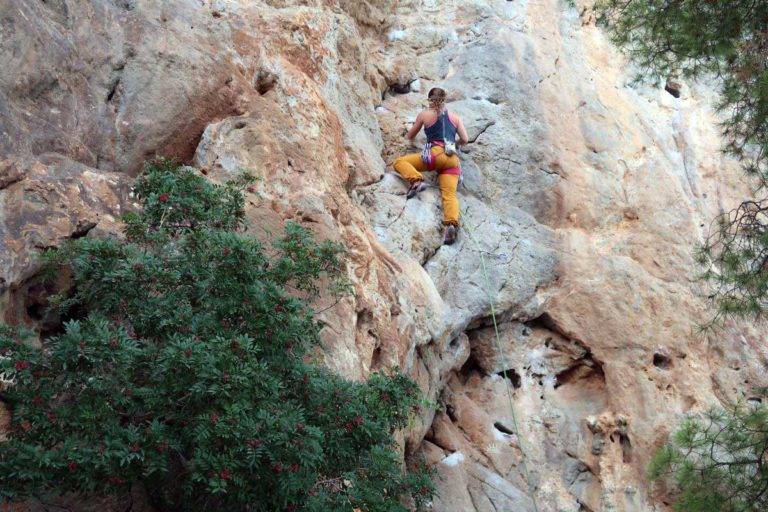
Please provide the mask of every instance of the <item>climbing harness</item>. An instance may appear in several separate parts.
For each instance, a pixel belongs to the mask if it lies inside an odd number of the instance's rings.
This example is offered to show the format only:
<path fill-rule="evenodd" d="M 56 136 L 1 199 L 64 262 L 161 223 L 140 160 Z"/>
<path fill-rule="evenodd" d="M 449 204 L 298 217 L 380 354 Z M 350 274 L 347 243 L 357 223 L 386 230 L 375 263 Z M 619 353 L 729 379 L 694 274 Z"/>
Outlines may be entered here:
<path fill-rule="evenodd" d="M 424 130 L 428 140 L 427 140 L 422 149 L 421 156 L 423 162 L 431 169 L 434 167 L 434 156 L 431 151 L 432 147 L 439 145 L 443 147 L 444 151 L 447 156 L 452 156 L 457 154 L 455 141 L 456 131 L 454 126 L 453 133 L 446 137 L 446 124 L 450 123 L 453 128 L 447 108 L 442 110 L 433 124 L 428 127 L 425 126 Z M 440 122 L 440 132 L 435 134 L 433 127 Z"/>
<path fill-rule="evenodd" d="M 530 474 L 526 463 L 527 458 L 524 437 L 519 427 L 518 422 L 508 378 L 506 378 L 507 366 L 506 360 L 502 349 L 495 308 L 495 299 L 492 294 L 490 279 L 484 256 L 486 251 L 481 250 L 479 243 L 474 235 L 474 231 L 467 215 L 469 210 L 468 208 L 461 214 L 464 218 L 463 224 L 480 257 L 481 269 L 485 283 L 485 287 L 489 300 L 491 316 L 493 324 L 496 349 L 503 368 L 504 378 L 508 403 L 513 423 L 514 429 L 518 437 L 518 442 L 521 453 L 521 464 L 526 482 L 533 504 L 534 511 L 539 512 L 535 492 L 535 487 L 531 481 Z"/>
<path fill-rule="evenodd" d="M 431 142 L 426 142 L 423 147 L 421 154 L 422 163 L 426 164 L 431 170 L 434 166 L 434 157 L 431 151 L 432 146 Z"/>

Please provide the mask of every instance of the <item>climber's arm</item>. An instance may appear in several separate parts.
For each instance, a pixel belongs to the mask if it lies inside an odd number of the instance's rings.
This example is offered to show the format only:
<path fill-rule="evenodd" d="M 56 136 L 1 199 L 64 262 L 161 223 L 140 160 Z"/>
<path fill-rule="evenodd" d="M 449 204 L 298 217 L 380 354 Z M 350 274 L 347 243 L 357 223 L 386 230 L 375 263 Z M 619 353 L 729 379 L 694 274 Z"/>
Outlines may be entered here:
<path fill-rule="evenodd" d="M 459 117 L 458 121 L 457 126 L 458 144 L 463 145 L 468 143 L 469 139 L 468 134 L 462 120 Z"/>
<path fill-rule="evenodd" d="M 419 113 L 413 125 L 406 134 L 406 138 L 412 142 L 421 129 L 423 125 L 423 120 L 422 113 Z"/>

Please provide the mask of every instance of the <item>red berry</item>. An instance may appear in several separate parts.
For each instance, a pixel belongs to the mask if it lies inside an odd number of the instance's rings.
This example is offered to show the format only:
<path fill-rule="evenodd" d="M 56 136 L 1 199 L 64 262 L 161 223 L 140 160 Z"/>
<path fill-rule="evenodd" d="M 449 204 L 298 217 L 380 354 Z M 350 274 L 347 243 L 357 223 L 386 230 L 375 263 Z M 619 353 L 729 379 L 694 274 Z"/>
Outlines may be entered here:
<path fill-rule="evenodd" d="M 351 432 L 354 428 L 354 426 L 351 422 L 347 422 L 344 427 L 347 432 Z"/>
<path fill-rule="evenodd" d="M 300 467 L 299 466 L 297 463 L 295 463 L 290 466 L 290 471 L 291 473 L 295 473 L 298 472 Z"/>
<path fill-rule="evenodd" d="M 125 482 L 122 478 L 115 476 L 108 478 L 108 480 L 109 482 L 114 485 L 121 485 Z"/>
<path fill-rule="evenodd" d="M 73 461 L 69 461 L 67 464 L 67 467 L 70 472 L 73 472 L 77 470 L 78 466 L 78 464 L 77 463 Z"/>
<path fill-rule="evenodd" d="M 48 420 L 52 423 L 54 423 L 55 422 L 57 418 L 55 414 L 56 413 L 50 412 L 47 415 Z"/>
<path fill-rule="evenodd" d="M 229 247 L 225 247 L 222 251 L 222 256 L 226 257 L 227 256 L 231 253 L 231 249 Z"/>
<path fill-rule="evenodd" d="M 219 415 L 215 412 L 213 412 L 210 416 L 210 420 L 211 424 L 215 425 L 218 423 L 219 419 Z"/>
<path fill-rule="evenodd" d="M 227 469 L 225 468 L 220 471 L 219 475 L 222 480 L 229 480 L 231 477 L 231 472 Z"/>
<path fill-rule="evenodd" d="M 283 469 L 282 464 L 279 462 L 272 464 L 272 468 L 275 473 L 281 473 Z"/>
<path fill-rule="evenodd" d="M 185 351 L 185 355 L 188 357 L 191 357 L 193 352 L 191 348 L 187 348 Z"/>
<path fill-rule="evenodd" d="M 28 368 L 29 368 L 30 364 L 28 361 L 21 360 L 15 362 L 14 367 L 17 371 L 22 371 Z"/>
<path fill-rule="evenodd" d="M 259 439 L 252 439 L 247 441 L 247 444 L 249 447 L 256 448 L 262 445 L 263 441 Z"/>
<path fill-rule="evenodd" d="M 164 194 L 160 194 L 158 198 L 159 201 L 164 203 L 168 201 L 169 197 L 170 196 L 166 193 L 162 193 Z"/>
<path fill-rule="evenodd" d="M 167 443 L 163 442 L 162 442 L 158 444 L 156 448 L 156 451 L 160 453 L 165 453 L 163 452 L 167 451 L 168 447 Z"/>
<path fill-rule="evenodd" d="M 355 425 L 360 426 L 363 422 L 364 421 L 362 416 L 358 415 L 353 420 Z"/>
<path fill-rule="evenodd" d="M 31 402 L 32 404 L 37 406 L 41 405 L 43 401 L 41 397 L 38 395 L 36 395 L 32 400 Z"/>

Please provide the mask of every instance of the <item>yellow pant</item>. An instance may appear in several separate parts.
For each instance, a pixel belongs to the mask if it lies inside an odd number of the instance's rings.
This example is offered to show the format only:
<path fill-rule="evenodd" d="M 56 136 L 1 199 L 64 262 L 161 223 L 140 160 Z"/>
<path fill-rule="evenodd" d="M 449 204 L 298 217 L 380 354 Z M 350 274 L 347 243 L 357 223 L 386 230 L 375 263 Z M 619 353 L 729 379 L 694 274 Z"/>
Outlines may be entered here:
<path fill-rule="evenodd" d="M 442 224 L 459 226 L 459 204 L 456 193 L 459 179 L 459 175 L 439 173 L 438 180 L 442 198 L 444 220 Z M 405 179 L 411 182 L 423 180 L 422 172 L 430 170 L 427 164 L 423 162 L 420 153 L 413 153 L 397 158 L 394 163 L 394 169 Z M 432 151 L 435 162 L 433 171 L 443 171 L 449 169 L 457 169 L 461 166 L 457 155 L 446 156 L 443 147 L 435 146 Z"/>

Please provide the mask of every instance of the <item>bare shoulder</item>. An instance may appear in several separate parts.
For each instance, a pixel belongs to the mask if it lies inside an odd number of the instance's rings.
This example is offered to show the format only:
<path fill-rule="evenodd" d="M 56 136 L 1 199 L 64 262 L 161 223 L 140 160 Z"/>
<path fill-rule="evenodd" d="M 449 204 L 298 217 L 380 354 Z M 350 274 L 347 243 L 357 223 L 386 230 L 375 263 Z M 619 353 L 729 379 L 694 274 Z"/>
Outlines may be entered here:
<path fill-rule="evenodd" d="M 430 117 L 433 112 L 429 109 L 425 109 L 420 112 L 417 117 L 419 119 L 426 120 L 430 119 Z"/>
<path fill-rule="evenodd" d="M 449 117 L 452 122 L 456 125 L 460 124 L 461 120 L 460 116 L 452 111 L 449 111 Z"/>

